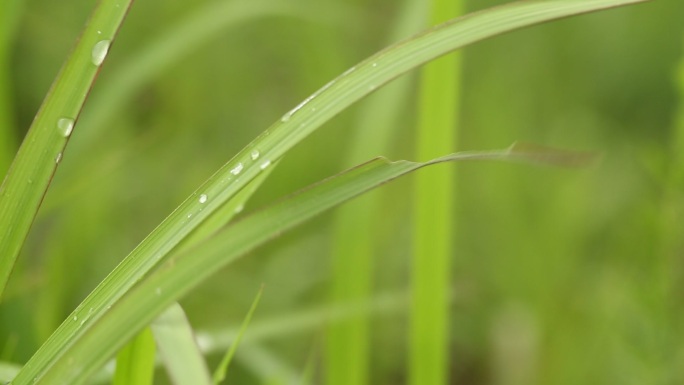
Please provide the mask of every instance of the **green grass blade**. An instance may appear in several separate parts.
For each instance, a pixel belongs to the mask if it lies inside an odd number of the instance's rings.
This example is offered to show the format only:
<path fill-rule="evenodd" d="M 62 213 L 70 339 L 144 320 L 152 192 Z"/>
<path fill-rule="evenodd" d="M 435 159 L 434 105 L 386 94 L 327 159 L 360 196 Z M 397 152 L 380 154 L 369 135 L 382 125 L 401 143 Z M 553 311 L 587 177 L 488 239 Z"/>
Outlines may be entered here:
<path fill-rule="evenodd" d="M 172 384 L 179 385 L 189 384 L 204 385 L 211 385 L 208 368 L 201 351 L 197 345 L 192 328 L 180 304 L 174 303 L 161 314 L 150 326 L 158 348 L 159 355 L 168 373 Z"/>
<path fill-rule="evenodd" d="M 116 363 L 116 369 L 112 385 L 150 385 L 153 383 L 155 362 L 155 342 L 149 328 L 146 328 L 131 341 L 118 353 Z"/>
<path fill-rule="evenodd" d="M 243 211 L 246 203 L 249 199 L 259 188 L 262 184 L 271 174 L 277 165 L 277 161 L 273 166 L 266 169 L 219 209 L 218 209 L 199 226 L 182 241 L 178 246 L 179 250 L 193 245 L 205 239 L 232 220 L 234 216 Z"/>
<path fill-rule="evenodd" d="M 257 212 L 223 229 L 206 241 L 180 254 L 176 254 L 127 293 L 109 309 L 105 315 L 90 322 L 87 332 L 64 348 L 63 358 L 48 367 L 35 379 L 34 384 L 54 384 L 62 381 L 74 385 L 81 384 L 102 366 L 120 344 L 150 322 L 166 308 L 219 269 L 230 263 L 240 256 L 291 228 L 345 201 L 391 180 L 428 165 L 449 161 L 486 159 L 501 160 L 524 160 L 528 158 L 528 154 L 518 152 L 513 148 L 501 151 L 454 154 L 423 163 L 403 161 L 390 162 L 383 158 L 378 158 L 307 189 L 266 209 Z M 79 362 L 79 367 L 62 363 L 62 361 Z M 26 382 L 18 378 L 13 385 L 22 385 L 31 381 Z"/>
<path fill-rule="evenodd" d="M 377 224 L 377 210 L 380 203 L 380 192 L 372 192 L 340 208 L 335 215 L 331 256 L 332 273 L 331 286 L 331 300 L 337 304 L 369 297 L 372 291 L 376 243 L 371 231 Z M 407 106 L 413 78 L 406 75 L 381 89 L 367 99 L 355 124 L 354 140 L 345 165 L 355 164 L 371 155 L 386 153 L 394 133 L 401 110 Z M 327 385 L 367 384 L 369 375 L 370 345 L 368 320 L 364 318 L 352 318 L 344 322 L 330 324 L 326 331 L 325 379 Z M 417 31 L 424 27 L 425 5 L 422 1 L 406 0 L 390 40 L 396 41 Z"/>
<path fill-rule="evenodd" d="M 243 336 L 244 336 L 248 326 L 262 296 L 264 288 L 262 285 L 255 298 L 238 332 L 234 341 L 231 345 L 229 350 L 224 355 L 219 365 L 216 369 L 213 375 L 213 385 L 219 385 L 226 377 L 228 368 L 233 358 Z"/>
<path fill-rule="evenodd" d="M 66 320 L 33 357 L 17 377 L 16 384 L 27 384 L 35 378 L 39 381 L 50 373 L 59 373 L 65 369 L 59 362 L 64 362 L 70 346 L 91 335 L 91 328 L 115 302 L 144 276 L 200 224 L 265 169 L 321 125 L 370 92 L 412 69 L 448 52 L 483 39 L 526 26 L 573 15 L 624 5 L 643 2 L 645 0 L 607 0 L 584 1 L 580 0 L 519 3 L 492 9 L 450 22 L 380 52 L 331 82 L 295 108 L 225 165 L 183 203 L 142 242 L 70 316 L 88 316 L 90 307 L 94 309 L 90 322 L 80 327 Z M 258 159 L 252 158 L 252 151 L 259 151 Z M 87 358 L 99 360 L 104 358 L 92 356 Z"/>
<path fill-rule="evenodd" d="M 130 4 L 131 0 L 103 0 L 93 13 L 71 55 L 60 72 L 47 95 L 0 188 L 0 296 L 4 289 L 17 257 L 48 187 L 85 100 L 118 29 L 121 24 Z"/>
<path fill-rule="evenodd" d="M 411 273 L 413 294 L 409 338 L 409 384 L 448 384 L 448 372 L 451 365 L 448 354 L 449 342 L 449 305 L 448 298 L 453 247 L 454 221 L 452 215 L 457 201 L 455 185 L 454 165 L 429 169 L 414 178 L 415 200 L 413 206 L 414 225 L 413 230 L 413 255 Z M 427 64 L 421 71 L 418 105 L 418 117 L 415 150 L 417 159 L 429 159 L 440 154 L 452 152 L 457 148 L 459 125 L 461 61 L 460 53 L 453 53 Z M 462 12 L 462 0 L 432 0 L 431 24 L 442 22 L 445 18 L 459 16 Z"/>

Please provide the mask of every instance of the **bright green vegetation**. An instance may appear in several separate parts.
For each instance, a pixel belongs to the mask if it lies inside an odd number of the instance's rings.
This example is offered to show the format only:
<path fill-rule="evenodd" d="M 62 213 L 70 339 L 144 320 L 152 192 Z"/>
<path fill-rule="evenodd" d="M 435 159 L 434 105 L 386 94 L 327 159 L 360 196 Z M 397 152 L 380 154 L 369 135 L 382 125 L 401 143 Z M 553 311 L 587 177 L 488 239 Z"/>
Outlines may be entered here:
<path fill-rule="evenodd" d="M 457 207 L 456 182 L 453 166 L 431 169 L 417 175 L 414 180 L 413 229 L 413 255 L 411 267 L 412 300 L 410 317 L 409 372 L 409 383 L 413 385 L 449 383 L 450 358 L 449 326 L 450 320 L 451 260 L 459 257 L 453 242 L 456 232 L 453 208 Z M 455 151 L 460 134 L 461 82 L 462 65 L 460 53 L 453 53 L 427 64 L 420 72 L 415 140 L 415 156 L 420 160 Z M 430 24 L 437 24 L 461 14 L 464 7 L 462 1 L 444 0 L 431 0 Z"/>
<path fill-rule="evenodd" d="M 433 21 L 449 18 L 417 1 L 331 2 L 164 2 L 103 0 L 96 9 L 12 0 L 0 6 L 0 171 L 15 159 L 0 189 L 0 377 L 14 385 L 112 383 L 213 383 L 227 373 L 224 383 L 257 384 L 329 383 L 382 384 L 430 382 L 476 384 L 677 383 L 684 380 L 680 301 L 681 165 L 684 6 L 676 2 L 625 0 L 559 0 L 513 4 L 473 14 L 379 51 L 423 28 L 429 13 Z M 603 159 L 583 169 L 555 167 L 585 163 L 587 155 L 532 146 L 507 146 L 518 140 L 598 152 Z M 319 215 L 396 178 L 393 182 L 330 215 Z M 468 45 L 461 70 L 449 57 L 431 61 Z M 494 0 L 467 6 L 474 11 L 501 3 Z M 457 149 L 503 149 L 507 150 L 451 154 Z M 555 19 L 599 10 L 603 12 L 559 21 Z M 288 194 L 332 175 L 337 175 L 293 195 Z M 441 258 L 415 258 L 419 250 Z M 506 34 L 545 21 L 555 22 Z"/>

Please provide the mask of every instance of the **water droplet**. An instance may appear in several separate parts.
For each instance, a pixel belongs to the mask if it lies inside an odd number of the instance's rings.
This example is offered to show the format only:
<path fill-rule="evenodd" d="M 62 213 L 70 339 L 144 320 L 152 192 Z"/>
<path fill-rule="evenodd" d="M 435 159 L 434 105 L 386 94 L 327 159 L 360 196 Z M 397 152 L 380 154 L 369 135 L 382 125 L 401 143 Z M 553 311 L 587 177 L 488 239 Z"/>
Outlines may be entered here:
<path fill-rule="evenodd" d="M 102 33 L 99 29 L 97 32 L 98 35 L 101 35 Z"/>
<path fill-rule="evenodd" d="M 205 194 L 201 194 L 203 195 L 200 195 L 199 199 L 199 203 L 202 204 L 207 202 L 208 196 Z"/>
<path fill-rule="evenodd" d="M 73 320 L 76 321 L 78 320 L 78 316 L 76 315 L 74 315 Z"/>
<path fill-rule="evenodd" d="M 289 121 L 290 118 L 294 112 L 292 111 L 290 111 L 282 116 L 281 119 L 282 122 L 286 122 Z"/>
<path fill-rule="evenodd" d="M 234 209 L 234 213 L 237 214 L 243 211 L 244 207 L 244 204 L 241 204 L 239 205 Z"/>
<path fill-rule="evenodd" d="M 270 160 L 268 160 L 264 161 L 260 166 L 260 169 L 263 170 L 270 166 L 271 162 Z"/>
<path fill-rule="evenodd" d="M 58 129 L 60 134 L 65 137 L 69 137 L 71 135 L 74 125 L 74 120 L 69 118 L 60 118 L 57 123 L 57 127 Z"/>
<path fill-rule="evenodd" d="M 55 163 L 57 164 L 61 161 L 62 157 L 62 153 L 60 153 L 62 152 L 58 153 L 55 159 Z"/>
<path fill-rule="evenodd" d="M 256 150 L 256 149 L 251 152 L 251 159 L 253 160 L 257 160 L 259 158 L 260 154 L 259 150 Z"/>
<path fill-rule="evenodd" d="M 190 214 L 187 215 L 187 218 L 191 218 L 192 216 L 191 212 Z"/>
<path fill-rule="evenodd" d="M 83 319 L 80 323 L 79 327 L 80 326 L 83 326 L 86 321 L 86 319 Z"/>
<path fill-rule="evenodd" d="M 103 40 L 96 43 L 93 48 L 91 54 L 91 58 L 94 65 L 99 66 L 103 63 L 104 60 L 107 55 L 111 42 L 110 40 Z"/>
<path fill-rule="evenodd" d="M 238 175 L 242 170 L 244 166 L 243 165 L 242 163 L 239 163 L 229 172 L 234 175 Z"/>
<path fill-rule="evenodd" d="M 377 67 L 377 63 L 375 62 L 373 62 L 372 65 L 372 67 Z"/>

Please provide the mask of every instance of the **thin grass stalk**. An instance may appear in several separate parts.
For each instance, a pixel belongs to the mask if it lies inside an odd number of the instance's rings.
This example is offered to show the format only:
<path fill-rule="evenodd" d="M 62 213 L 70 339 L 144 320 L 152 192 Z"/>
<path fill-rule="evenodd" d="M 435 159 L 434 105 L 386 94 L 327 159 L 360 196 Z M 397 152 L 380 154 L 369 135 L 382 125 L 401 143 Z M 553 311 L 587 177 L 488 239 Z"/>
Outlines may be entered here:
<path fill-rule="evenodd" d="M 453 246 L 454 222 L 452 215 L 456 203 L 454 183 L 454 165 L 445 166 L 428 170 L 416 176 L 415 183 L 413 260 L 412 267 L 412 305 L 410 324 L 409 383 L 413 385 L 436 384 L 447 384 L 450 365 L 449 352 L 449 307 L 450 275 Z M 453 53 L 428 64 L 421 72 L 421 81 L 419 95 L 416 153 L 417 159 L 424 159 L 445 153 L 453 152 L 456 147 L 460 97 L 459 93 L 461 65 L 460 53 Z M 432 25 L 461 14 L 463 6 L 460 0 L 433 0 L 430 20 Z"/>
<path fill-rule="evenodd" d="M 374 255 L 377 245 L 374 228 L 379 225 L 376 214 L 380 204 L 381 192 L 371 192 L 366 196 L 348 204 L 337 212 L 334 222 L 334 233 L 332 249 L 332 269 L 331 300 L 335 303 L 352 303 L 371 297 L 373 284 Z M 379 154 L 387 152 L 398 121 L 400 109 L 406 106 L 413 78 L 408 76 L 397 80 L 370 97 L 357 119 L 355 137 L 346 162 L 353 165 L 370 154 Z M 369 365 L 371 345 L 369 319 L 362 317 L 357 317 L 329 325 L 327 330 L 326 345 L 326 381 L 327 385 L 365 384 L 369 383 Z M 419 30 L 423 23 L 426 7 L 420 2 L 407 0 L 390 36 L 390 41 L 396 41 Z"/>

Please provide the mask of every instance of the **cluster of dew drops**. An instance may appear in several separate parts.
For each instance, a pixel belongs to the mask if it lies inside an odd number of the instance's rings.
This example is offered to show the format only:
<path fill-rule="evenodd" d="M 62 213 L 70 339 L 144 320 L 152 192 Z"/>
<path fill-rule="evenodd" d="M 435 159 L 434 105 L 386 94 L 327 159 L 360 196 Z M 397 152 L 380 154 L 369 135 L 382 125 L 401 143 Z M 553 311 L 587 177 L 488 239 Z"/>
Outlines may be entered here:
<path fill-rule="evenodd" d="M 244 164 L 240 161 L 236 166 L 231 169 L 230 172 L 232 175 L 236 176 L 240 174 L 244 168 Z M 257 161 L 260 157 L 260 150 L 255 149 L 250 152 L 250 157 L 252 161 Z M 259 167 L 262 170 L 264 170 L 271 165 L 271 161 L 267 159 L 262 161 Z M 199 204 L 203 204 L 207 202 L 209 198 L 207 194 L 201 194 L 198 199 Z M 242 205 L 236 208 L 236 212 L 242 211 Z"/>

